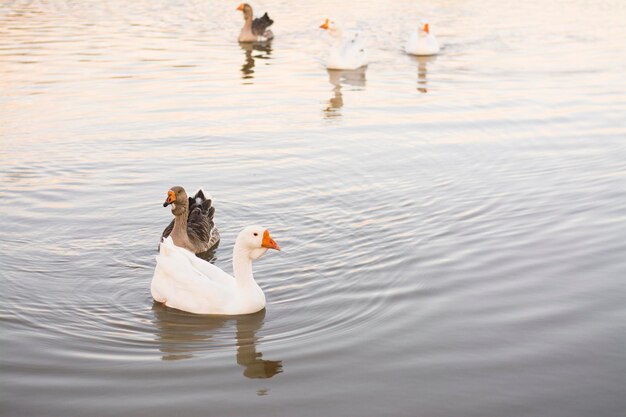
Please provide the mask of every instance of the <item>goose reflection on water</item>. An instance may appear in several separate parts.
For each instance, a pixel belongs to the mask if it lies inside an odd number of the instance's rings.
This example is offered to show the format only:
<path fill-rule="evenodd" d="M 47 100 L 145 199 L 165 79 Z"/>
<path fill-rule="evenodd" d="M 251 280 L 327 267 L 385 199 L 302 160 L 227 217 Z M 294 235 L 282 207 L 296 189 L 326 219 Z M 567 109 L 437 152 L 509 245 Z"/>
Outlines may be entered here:
<path fill-rule="evenodd" d="M 417 89 L 420 93 L 428 93 L 428 65 L 435 62 L 437 58 L 436 56 L 412 56 L 411 59 L 417 61 L 418 68 Z"/>
<path fill-rule="evenodd" d="M 270 378 L 283 371 L 282 361 L 266 360 L 262 358 L 262 353 L 257 351 L 257 343 L 259 339 L 256 334 L 264 325 L 265 309 L 253 314 L 240 316 L 206 316 L 190 314 L 166 307 L 159 303 L 155 302 L 152 307 L 157 328 L 157 339 L 163 360 L 178 360 L 191 358 L 195 353 L 228 346 L 228 342 L 231 338 L 229 333 L 235 324 L 236 352 L 236 363 L 244 368 L 243 375 L 249 378 Z"/>
<path fill-rule="evenodd" d="M 342 88 L 344 85 L 348 85 L 359 88 L 356 89 L 364 89 L 366 82 L 366 71 L 367 67 L 362 67 L 355 70 L 335 70 L 327 69 L 330 84 L 334 86 L 332 90 L 333 96 L 329 99 L 328 104 L 324 110 L 325 118 L 333 118 L 341 116 L 340 109 L 344 106 L 343 99 Z"/>
<path fill-rule="evenodd" d="M 272 52 L 271 43 L 240 43 L 240 47 L 244 52 L 245 61 L 241 68 L 242 76 L 242 80 L 252 80 L 254 76 L 255 59 L 269 60 Z M 260 53 L 255 54 L 255 50 Z"/>

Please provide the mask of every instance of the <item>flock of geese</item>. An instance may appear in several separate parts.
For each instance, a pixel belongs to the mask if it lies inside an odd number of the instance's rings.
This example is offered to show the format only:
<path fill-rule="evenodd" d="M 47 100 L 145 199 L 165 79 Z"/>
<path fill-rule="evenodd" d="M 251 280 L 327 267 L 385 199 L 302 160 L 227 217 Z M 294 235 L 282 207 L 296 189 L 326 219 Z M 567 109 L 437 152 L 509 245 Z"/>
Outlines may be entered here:
<path fill-rule="evenodd" d="M 343 30 L 334 21 L 327 19 L 320 27 L 329 33 L 332 40 L 325 62 L 327 68 L 334 70 L 353 70 L 367 65 L 369 61 L 364 36 L 360 30 Z M 266 12 L 261 18 L 254 18 L 253 9 L 248 3 L 241 3 L 237 9 L 243 12 L 244 22 L 238 40 L 242 43 L 265 43 L 270 41 L 275 37 L 269 28 L 273 23 Z M 430 33 L 429 24 L 426 20 L 422 20 L 416 29 L 410 35 L 405 45 L 405 52 L 412 55 L 423 56 L 428 56 L 436 54 L 441 50 L 434 35 Z"/>
<path fill-rule="evenodd" d="M 268 230 L 260 226 L 248 226 L 239 233 L 233 249 L 233 275 L 228 274 L 216 266 L 196 255 L 215 250 L 220 242 L 220 235 L 214 221 L 215 210 L 210 197 L 199 189 L 193 197 L 189 197 L 183 187 L 177 186 L 169 189 L 163 207 L 170 206 L 174 218 L 162 233 L 155 269 L 151 285 L 151 294 L 156 301 L 173 308 L 197 314 L 232 315 L 250 314 L 262 310 L 266 305 L 265 295 L 254 279 L 252 271 L 252 261 L 259 259 L 270 249 L 280 250 L 279 246 L 272 238 Z M 369 64 L 363 34 L 359 31 L 342 31 L 333 20 L 326 19 L 320 28 L 328 31 L 333 40 L 326 61 L 327 69 L 350 70 L 357 69 Z M 244 21 L 238 40 L 243 43 L 263 43 L 272 40 L 274 36 L 269 28 L 274 22 L 266 13 L 259 18 L 254 18 L 252 6 L 243 2 L 237 9 L 243 13 Z M 421 56 L 438 54 L 439 46 L 434 36 L 429 33 L 429 23 L 423 20 L 416 31 L 412 32 L 405 46 L 406 53 Z"/>
<path fill-rule="evenodd" d="M 357 30 L 343 30 L 333 21 L 326 19 L 320 28 L 326 30 L 333 40 L 326 58 L 326 65 L 327 69 L 336 70 L 353 70 L 367 65 L 369 61 L 364 37 L 361 31 Z M 437 54 L 440 48 L 436 39 L 429 31 L 429 23 L 423 19 L 417 29 L 411 33 L 405 45 L 405 52 L 411 55 L 422 56 L 428 56 Z"/>

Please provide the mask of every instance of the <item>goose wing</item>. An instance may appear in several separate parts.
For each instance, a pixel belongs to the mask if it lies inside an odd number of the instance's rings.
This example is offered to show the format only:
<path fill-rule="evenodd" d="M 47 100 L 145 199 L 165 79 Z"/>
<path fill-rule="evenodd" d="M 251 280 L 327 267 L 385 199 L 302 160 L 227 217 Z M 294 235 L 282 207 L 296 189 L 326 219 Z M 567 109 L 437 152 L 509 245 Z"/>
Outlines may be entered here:
<path fill-rule="evenodd" d="M 151 292 L 154 299 L 164 303 L 168 306 L 195 313 L 205 314 L 210 313 L 219 314 L 223 308 L 225 301 L 233 298 L 233 292 L 235 288 L 233 278 L 215 266 L 197 257 L 191 252 L 175 246 L 169 237 L 161 245 L 159 254 L 156 258 L 157 263 L 151 285 Z"/>
<path fill-rule="evenodd" d="M 214 222 L 215 209 L 212 205 L 212 200 L 205 197 L 204 192 L 200 189 L 193 198 L 190 198 L 190 211 L 188 221 L 188 226 L 187 230 L 190 240 L 199 242 L 203 242 L 207 244 L 207 250 L 213 248 L 219 241 L 219 233 Z"/>
<path fill-rule="evenodd" d="M 268 16 L 267 11 L 263 16 L 259 18 L 255 18 L 252 23 L 252 31 L 254 35 L 259 36 L 263 36 L 267 28 L 273 24 L 273 20 Z"/>

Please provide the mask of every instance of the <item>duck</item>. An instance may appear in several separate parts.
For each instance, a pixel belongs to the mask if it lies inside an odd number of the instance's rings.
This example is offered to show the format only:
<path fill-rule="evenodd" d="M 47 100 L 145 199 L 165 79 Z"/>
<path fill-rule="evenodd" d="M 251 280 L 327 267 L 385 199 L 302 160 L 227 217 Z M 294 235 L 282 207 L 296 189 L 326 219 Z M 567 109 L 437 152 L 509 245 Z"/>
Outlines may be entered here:
<path fill-rule="evenodd" d="M 326 30 L 333 40 L 326 61 L 326 68 L 333 70 L 353 70 L 368 65 L 368 57 L 365 45 L 365 40 L 363 35 L 359 30 L 354 30 L 344 33 L 333 20 L 326 19 L 320 28 Z"/>
<path fill-rule="evenodd" d="M 434 35 L 429 32 L 429 24 L 426 20 L 422 20 L 416 31 L 411 33 L 405 47 L 405 50 L 407 54 L 422 56 L 436 55 L 440 50 L 439 45 Z"/>
<path fill-rule="evenodd" d="M 274 23 L 272 19 L 268 16 L 267 11 L 261 18 L 253 18 L 253 9 L 248 3 L 241 3 L 236 10 L 243 12 L 244 21 L 244 25 L 241 30 L 238 41 L 243 43 L 250 42 L 267 42 L 273 39 L 274 36 L 272 32 L 268 27 Z"/>
<path fill-rule="evenodd" d="M 151 293 L 154 300 L 169 307 L 196 314 L 227 315 L 229 316 L 255 313 L 265 308 L 266 302 L 264 293 L 254 279 L 252 269 L 252 262 L 262 257 L 270 249 L 281 251 L 279 245 L 274 241 L 266 228 L 259 226 L 248 226 L 239 233 L 233 249 L 233 275 L 228 274 L 216 266 L 196 256 L 187 249 L 176 245 L 171 237 L 167 237 L 162 243 L 156 259 L 156 266 L 151 284 Z"/>
<path fill-rule="evenodd" d="M 174 218 L 164 230 L 161 236 L 161 243 L 166 238 L 170 237 L 174 244 L 197 254 L 203 253 L 217 248 L 220 240 L 220 234 L 214 222 L 215 209 L 212 205 L 211 195 L 206 196 L 203 190 L 199 189 L 191 199 L 182 186 L 175 186 L 168 190 L 166 199 L 162 206 L 170 206 Z"/>

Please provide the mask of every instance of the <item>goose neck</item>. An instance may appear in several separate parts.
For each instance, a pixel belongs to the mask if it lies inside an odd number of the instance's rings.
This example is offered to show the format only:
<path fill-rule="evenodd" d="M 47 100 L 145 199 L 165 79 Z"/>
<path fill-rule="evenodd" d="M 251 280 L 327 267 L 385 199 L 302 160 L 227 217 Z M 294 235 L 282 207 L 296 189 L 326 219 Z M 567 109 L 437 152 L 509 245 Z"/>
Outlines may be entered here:
<path fill-rule="evenodd" d="M 252 260 L 250 254 L 248 250 L 237 243 L 236 242 L 233 252 L 233 274 L 238 283 L 243 284 L 251 282 L 255 282 L 254 281 L 252 270 Z"/>
<path fill-rule="evenodd" d="M 172 239 L 177 246 L 184 246 L 184 244 L 188 239 L 187 230 L 188 214 L 188 210 L 184 210 L 182 213 L 175 215 L 174 224 L 171 234 Z"/>

